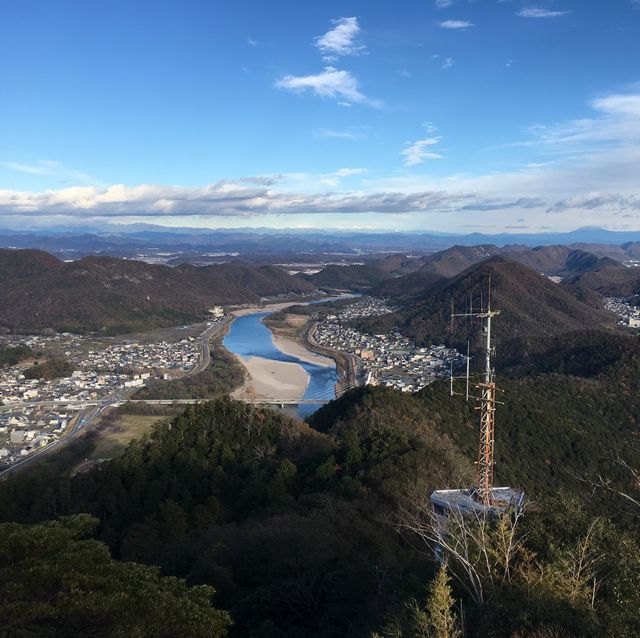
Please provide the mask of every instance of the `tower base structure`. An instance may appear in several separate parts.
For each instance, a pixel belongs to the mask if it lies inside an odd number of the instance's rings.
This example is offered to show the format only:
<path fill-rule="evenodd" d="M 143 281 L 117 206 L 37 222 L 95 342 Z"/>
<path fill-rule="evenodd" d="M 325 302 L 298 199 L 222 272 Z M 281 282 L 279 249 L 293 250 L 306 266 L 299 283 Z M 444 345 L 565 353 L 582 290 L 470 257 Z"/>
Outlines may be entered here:
<path fill-rule="evenodd" d="M 525 496 L 524 491 L 508 487 L 493 487 L 490 492 L 490 505 L 481 502 L 477 489 L 436 490 L 431 495 L 430 499 L 433 510 L 434 554 L 436 561 L 442 564 L 445 560 L 445 553 L 444 548 L 447 544 L 447 538 L 452 531 L 452 527 L 459 530 L 463 520 L 478 521 L 483 525 L 506 514 L 519 512 L 523 507 Z"/>
<path fill-rule="evenodd" d="M 490 491 L 490 504 L 486 505 L 478 498 L 477 489 L 436 490 L 432 493 L 430 498 L 435 514 L 439 517 L 446 518 L 452 511 L 456 514 L 493 515 L 499 516 L 510 510 L 518 510 L 523 507 L 525 495 L 524 491 L 515 488 L 505 487 L 492 487 Z"/>

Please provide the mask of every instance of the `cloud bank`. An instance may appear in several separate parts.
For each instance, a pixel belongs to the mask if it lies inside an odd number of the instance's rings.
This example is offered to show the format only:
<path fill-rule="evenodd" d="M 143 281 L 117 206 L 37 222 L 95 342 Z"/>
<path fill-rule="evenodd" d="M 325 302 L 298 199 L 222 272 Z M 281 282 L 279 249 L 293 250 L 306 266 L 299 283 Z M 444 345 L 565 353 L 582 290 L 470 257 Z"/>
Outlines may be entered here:
<path fill-rule="evenodd" d="M 540 157 L 540 161 L 509 170 L 484 174 L 436 176 L 426 172 L 407 172 L 384 177 L 371 172 L 364 167 L 348 167 L 317 175 L 298 173 L 267 175 L 220 181 L 199 187 L 156 185 L 84 185 L 40 191 L 0 190 L 0 216 L 7 218 L 38 218 L 42 220 L 108 218 L 170 218 L 193 216 L 203 218 L 254 218 L 262 216 L 344 214 L 414 215 L 415 223 L 431 214 L 455 215 L 458 223 L 465 225 L 464 215 L 476 222 L 500 218 L 505 226 L 528 213 L 539 225 L 546 216 L 550 223 L 575 226 L 593 223 L 620 225 L 620 221 L 640 227 L 640 90 L 604 95 L 591 101 L 592 117 L 529 129 L 529 139 L 516 143 L 532 148 Z M 431 122 L 425 122 L 426 137 L 408 143 L 401 152 L 406 166 L 412 167 L 441 156 L 433 150 L 440 141 Z M 38 174 L 52 168 L 51 164 L 6 162 L 5 166 L 16 171 Z M 344 132 L 325 130 L 318 135 L 344 136 Z"/>

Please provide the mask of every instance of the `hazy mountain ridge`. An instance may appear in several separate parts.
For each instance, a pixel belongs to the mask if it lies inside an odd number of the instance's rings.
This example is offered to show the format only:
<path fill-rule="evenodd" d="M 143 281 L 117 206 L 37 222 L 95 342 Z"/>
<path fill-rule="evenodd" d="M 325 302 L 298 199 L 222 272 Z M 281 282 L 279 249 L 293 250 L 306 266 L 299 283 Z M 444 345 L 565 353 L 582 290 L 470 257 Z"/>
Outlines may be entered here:
<path fill-rule="evenodd" d="M 426 253 L 443 250 L 456 245 L 470 247 L 482 245 L 504 247 L 518 245 L 529 247 L 564 244 L 589 250 L 593 247 L 618 260 L 628 251 L 630 257 L 638 258 L 640 254 L 640 232 L 617 232 L 596 228 L 582 228 L 568 233 L 472 234 L 464 235 L 419 231 L 397 232 L 382 231 L 374 232 L 307 229 L 303 230 L 293 229 L 242 228 L 238 229 L 174 228 L 144 224 L 126 225 L 104 224 L 99 227 L 71 227 L 49 231 L 45 229 L 27 232 L 0 229 L 0 247 L 35 248 L 51 251 L 61 256 L 73 255 L 77 257 L 93 253 L 130 256 L 138 251 L 151 250 L 163 252 L 199 252 L 215 251 L 241 254 L 247 256 L 334 252 L 355 256 L 363 253 L 398 252 L 407 251 Z"/>

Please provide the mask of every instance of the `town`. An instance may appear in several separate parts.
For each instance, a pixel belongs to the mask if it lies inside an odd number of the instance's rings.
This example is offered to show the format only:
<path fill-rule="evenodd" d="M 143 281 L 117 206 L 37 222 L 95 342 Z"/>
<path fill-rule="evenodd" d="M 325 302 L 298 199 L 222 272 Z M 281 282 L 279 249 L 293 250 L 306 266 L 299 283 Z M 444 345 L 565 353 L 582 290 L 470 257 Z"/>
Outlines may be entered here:
<path fill-rule="evenodd" d="M 191 335 L 179 339 L 143 340 L 124 339 L 110 343 L 67 333 L 42 336 L 0 336 L 0 347 L 26 347 L 35 353 L 62 355 L 70 363 L 71 374 L 57 378 L 27 378 L 25 364 L 18 364 L 0 369 L 0 466 L 10 465 L 23 458 L 56 442 L 67 433 L 88 425 L 88 420 L 80 417 L 88 405 L 112 404 L 130 396 L 152 379 L 173 379 L 193 372 L 199 366 L 202 349 L 202 335 Z M 223 316 L 219 315 L 207 323 L 205 334 L 221 321 Z"/>
<path fill-rule="evenodd" d="M 608 297 L 604 299 L 605 308 L 611 312 L 617 315 L 621 318 L 619 323 L 633 328 L 640 328 L 640 306 L 630 304 L 630 298 L 624 297 Z"/>
<path fill-rule="evenodd" d="M 325 320 L 318 322 L 313 335 L 314 339 L 319 345 L 332 350 L 337 350 L 354 355 L 361 361 L 362 376 L 365 383 L 371 385 L 383 385 L 407 392 L 415 392 L 428 385 L 438 378 L 449 375 L 451 370 L 460 367 L 466 358 L 454 349 L 439 345 L 421 348 L 395 330 L 385 334 L 372 335 L 360 332 L 349 325 L 350 321 L 360 318 L 378 316 L 390 313 L 395 310 L 386 300 L 370 297 L 366 297 L 352 304 L 346 309 L 337 314 L 328 315 Z"/>

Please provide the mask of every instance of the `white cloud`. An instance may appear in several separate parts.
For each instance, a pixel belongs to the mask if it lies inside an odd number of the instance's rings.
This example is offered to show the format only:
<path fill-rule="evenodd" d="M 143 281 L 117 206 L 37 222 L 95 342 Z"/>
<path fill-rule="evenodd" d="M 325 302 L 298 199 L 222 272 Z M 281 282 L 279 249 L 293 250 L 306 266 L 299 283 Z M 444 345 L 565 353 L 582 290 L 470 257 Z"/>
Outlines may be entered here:
<path fill-rule="evenodd" d="M 360 192 L 299 194 L 278 192 L 270 188 L 251 187 L 241 183 L 225 181 L 199 188 L 149 185 L 131 187 L 116 185 L 106 188 L 82 187 L 36 192 L 24 192 L 0 190 L 0 216 L 43 217 L 58 216 L 89 218 L 123 218 L 199 216 L 212 217 L 243 217 L 280 214 L 371 213 L 402 214 L 412 211 L 446 212 L 462 206 L 484 206 L 491 205 L 470 194 L 435 192 L 408 193 L 394 192 L 364 193 Z M 359 173 L 364 169 L 342 169 L 324 177 L 330 180 L 332 174 L 337 178 Z"/>
<path fill-rule="evenodd" d="M 43 175 L 50 175 L 50 172 L 46 168 L 41 165 L 26 165 L 21 163 L 11 162 L 2 162 L 0 165 L 4 167 L 14 171 L 19 172 L 30 174 Z"/>
<path fill-rule="evenodd" d="M 388 226 L 410 223 L 415 227 L 433 227 L 440 223 L 450 229 L 476 223 L 488 228 L 492 223 L 506 229 L 527 210 L 527 223 L 552 224 L 554 229 L 568 229 L 588 225 L 640 228 L 640 190 L 638 179 L 640 160 L 640 90 L 604 95 L 591 101 L 592 116 L 550 126 L 538 126 L 530 131 L 532 139 L 524 143 L 543 156 L 541 160 L 508 171 L 443 177 L 411 173 L 383 178 L 369 176 L 364 168 L 346 167 L 321 175 L 289 174 L 278 176 L 259 176 L 196 187 L 149 185 L 82 186 L 37 192 L 0 190 L 0 217 L 12 218 L 14 224 L 44 223 L 48 220 L 106 218 L 123 220 L 141 218 L 164 220 L 177 224 L 178 218 L 197 218 L 203 221 L 265 216 L 328 215 L 321 223 L 349 214 L 380 214 L 379 224 Z M 438 157 L 433 151 L 439 141 L 432 123 L 425 121 L 426 138 L 407 144 L 403 151 L 405 162 L 411 166 Z M 40 172 L 44 168 L 35 163 L 17 166 Z M 384 215 L 402 215 L 391 222 L 385 221 Z M 446 221 L 436 222 L 434 214 L 443 214 Z M 348 184 L 352 190 L 340 191 L 341 184 Z"/>
<path fill-rule="evenodd" d="M 39 160 L 34 164 L 28 165 L 23 163 L 13 162 L 0 162 L 0 166 L 10 170 L 27 174 L 56 177 L 62 180 L 69 181 L 73 181 L 85 184 L 100 184 L 99 180 L 91 176 L 76 170 L 68 168 L 60 162 L 52 160 Z"/>
<path fill-rule="evenodd" d="M 426 121 L 422 123 L 422 125 L 428 133 L 433 133 L 437 131 L 439 129 L 430 121 Z"/>
<path fill-rule="evenodd" d="M 397 74 L 404 78 L 411 79 L 409 78 L 413 78 L 413 74 L 409 71 L 405 69 L 400 69 Z"/>
<path fill-rule="evenodd" d="M 418 140 L 410 144 L 400 152 L 405 157 L 404 162 L 404 166 L 412 166 L 424 163 L 426 160 L 433 159 L 441 159 L 443 156 L 428 149 L 436 145 L 441 141 L 441 137 L 432 137 Z"/>
<path fill-rule="evenodd" d="M 342 168 L 335 171 L 335 175 L 341 177 L 346 177 L 356 175 L 360 175 L 368 173 L 368 169 L 364 168 Z"/>
<path fill-rule="evenodd" d="M 447 20 L 439 23 L 440 27 L 447 29 L 454 30 L 465 30 L 475 26 L 472 22 L 464 20 Z"/>
<path fill-rule="evenodd" d="M 320 97 L 336 99 L 349 105 L 353 103 L 364 104 L 378 108 L 383 104 L 379 101 L 370 99 L 360 91 L 358 81 L 349 71 L 341 70 L 328 66 L 320 73 L 315 75 L 299 76 L 289 75 L 282 78 L 275 83 L 275 87 L 302 93 L 309 91 Z"/>
<path fill-rule="evenodd" d="M 255 47 L 259 46 L 259 41 L 251 37 L 247 37 L 247 42 L 250 46 Z"/>
<path fill-rule="evenodd" d="M 349 130 L 345 131 L 341 131 L 330 129 L 318 129 L 315 133 L 316 137 L 330 138 L 334 138 L 350 140 L 356 140 L 357 138 L 356 134 L 352 131 Z"/>
<path fill-rule="evenodd" d="M 435 4 L 438 9 L 443 9 L 448 8 L 454 4 L 455 0 L 435 0 Z"/>
<path fill-rule="evenodd" d="M 446 58 L 442 65 L 442 69 L 447 69 L 453 67 L 455 63 L 455 59 L 450 57 L 449 57 L 447 58 Z"/>
<path fill-rule="evenodd" d="M 601 112 L 611 115 L 629 117 L 634 119 L 640 119 L 640 94 L 614 94 L 609 96 L 598 98 L 592 101 L 592 107 Z"/>
<path fill-rule="evenodd" d="M 640 148 L 640 93 L 629 93 L 627 94 L 613 94 L 594 99 L 589 103 L 595 113 L 595 117 L 585 118 L 551 126 L 536 126 L 529 129 L 533 139 L 517 144 L 521 146 L 542 146 L 551 151 L 585 152 L 590 153 L 602 146 L 613 148 Z"/>
<path fill-rule="evenodd" d="M 321 138 L 333 138 L 356 141 L 365 139 L 371 134 L 371 128 L 367 125 L 350 126 L 346 129 L 341 129 L 321 128 L 314 131 L 314 136 Z"/>
<path fill-rule="evenodd" d="M 568 15 L 571 11 L 564 11 L 550 10 L 532 7 L 524 7 L 517 12 L 518 16 L 526 18 L 540 19 L 560 17 Z"/>
<path fill-rule="evenodd" d="M 338 187 L 343 179 L 356 176 L 363 175 L 368 173 L 368 169 L 364 168 L 341 168 L 334 172 L 323 175 L 321 175 L 317 181 L 321 185 L 325 185 L 333 187 Z"/>
<path fill-rule="evenodd" d="M 361 31 L 356 17 L 345 17 L 331 21 L 335 26 L 324 34 L 314 39 L 314 44 L 323 55 L 327 61 L 334 61 L 339 56 L 352 55 L 356 55 L 364 51 L 365 46 L 356 42 L 357 37 Z"/>

